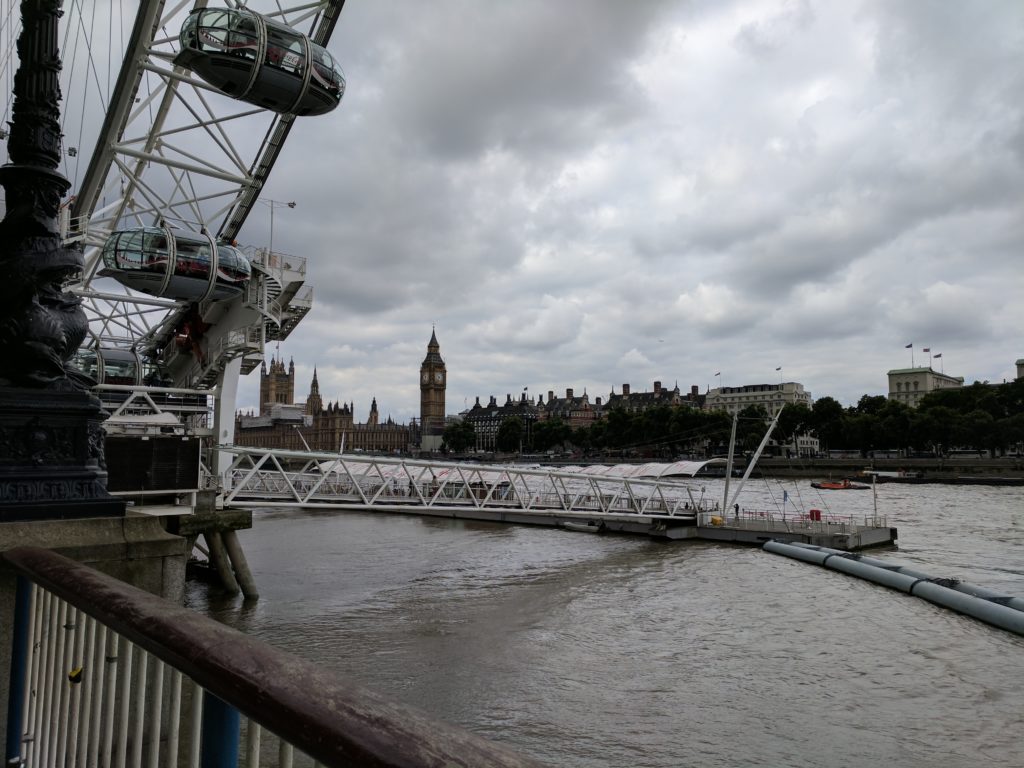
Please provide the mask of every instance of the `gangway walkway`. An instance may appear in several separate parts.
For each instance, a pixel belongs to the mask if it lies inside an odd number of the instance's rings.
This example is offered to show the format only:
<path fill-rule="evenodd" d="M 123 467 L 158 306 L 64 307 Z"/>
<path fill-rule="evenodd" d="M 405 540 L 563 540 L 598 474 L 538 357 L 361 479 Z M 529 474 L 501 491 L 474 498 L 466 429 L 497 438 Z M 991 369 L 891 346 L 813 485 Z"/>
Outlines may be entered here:
<path fill-rule="evenodd" d="M 369 456 L 220 446 L 219 450 L 235 455 L 222 479 L 224 506 L 292 506 L 389 511 L 549 524 L 581 517 L 597 526 L 628 522 L 657 527 L 696 525 L 699 513 L 710 511 L 702 498 L 695 498 L 691 488 L 677 479 L 613 476 L 531 467 L 485 465 Z M 704 463 L 693 462 L 694 472 Z"/>

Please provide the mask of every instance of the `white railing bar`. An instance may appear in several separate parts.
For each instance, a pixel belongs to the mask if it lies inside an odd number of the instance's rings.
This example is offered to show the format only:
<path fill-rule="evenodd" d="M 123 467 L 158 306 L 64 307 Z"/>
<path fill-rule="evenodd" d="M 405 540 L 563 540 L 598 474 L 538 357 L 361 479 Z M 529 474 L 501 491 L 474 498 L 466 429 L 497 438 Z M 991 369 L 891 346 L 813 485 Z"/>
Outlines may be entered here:
<path fill-rule="evenodd" d="M 119 638 L 119 692 L 118 698 L 121 702 L 117 726 L 117 740 L 115 748 L 114 762 L 115 768 L 125 768 L 127 753 L 132 669 L 133 655 L 133 644 L 123 638 Z"/>
<path fill-rule="evenodd" d="M 149 741 L 148 768 L 157 768 L 159 764 L 159 755 L 162 727 L 162 711 L 165 665 L 163 661 L 154 657 L 153 678 L 149 703 L 150 743 Z M 176 717 L 175 713 L 171 712 L 172 716 Z"/>
<path fill-rule="evenodd" d="M 280 768 L 292 768 L 294 756 L 294 747 L 289 743 L 282 740 L 280 743 L 278 764 Z"/>
<path fill-rule="evenodd" d="M 58 648 L 59 655 L 57 665 L 55 669 L 55 683 L 58 687 L 57 716 L 57 722 L 50 725 L 55 732 L 52 751 L 57 760 L 56 765 L 63 766 L 66 755 L 67 734 L 69 719 L 71 692 L 68 680 L 67 660 L 70 658 L 74 644 L 75 616 L 77 609 L 64 602 L 60 641 Z"/>
<path fill-rule="evenodd" d="M 247 768 L 259 768 L 260 753 L 261 747 L 261 729 L 260 724 L 248 719 L 246 746 L 246 763 Z"/>
<path fill-rule="evenodd" d="M 194 768 L 199 768 L 201 752 L 201 736 L 203 701 L 204 692 L 201 686 L 192 680 L 192 698 L 189 767 Z"/>
<path fill-rule="evenodd" d="M 105 680 L 103 684 L 105 692 L 102 702 L 102 707 L 97 707 L 97 714 L 104 726 L 102 743 L 98 745 L 100 749 L 96 765 L 110 766 L 113 753 L 114 720 L 115 712 L 117 667 L 119 640 L 117 633 L 109 631 L 104 627 L 105 642 L 102 647 L 104 651 L 104 665 L 103 672 Z"/>
<path fill-rule="evenodd" d="M 31 591 L 31 612 L 30 641 L 31 657 L 25 689 L 25 705 L 26 719 L 21 736 L 23 745 L 22 751 L 28 765 L 36 751 L 35 735 L 37 731 L 37 709 L 39 705 L 39 697 L 35 693 L 40 680 L 41 653 L 44 607 L 48 594 L 33 583 Z"/>
<path fill-rule="evenodd" d="M 61 765 L 71 768 L 75 768 L 77 763 L 77 750 L 82 704 L 85 657 L 86 625 L 88 621 L 86 614 L 74 608 L 76 623 L 73 655 L 71 659 L 71 669 L 69 673 L 68 685 L 71 699 L 69 714 L 69 727 L 67 733 L 67 739 L 61 751 L 62 755 Z"/>
<path fill-rule="evenodd" d="M 170 699 L 168 709 L 168 731 L 166 765 L 175 768 L 178 763 L 179 742 L 181 730 L 180 726 L 181 716 L 182 673 L 173 667 L 170 671 L 171 681 Z"/>
<path fill-rule="evenodd" d="M 60 627 L 63 623 L 62 616 L 66 604 L 55 597 L 51 600 L 49 611 L 49 630 L 47 638 L 47 652 L 43 691 L 53 691 L 58 650 L 60 643 Z M 40 765 L 46 766 L 52 763 L 52 755 L 54 750 L 55 730 L 52 726 L 54 715 L 54 696 L 46 696 L 46 704 L 44 710 L 43 717 L 37 732 L 40 736 Z"/>
<path fill-rule="evenodd" d="M 90 767 L 89 754 L 94 735 L 99 732 L 93 716 L 94 707 L 99 708 L 98 692 L 102 690 L 102 641 L 98 642 L 98 637 L 104 628 L 94 618 L 86 616 L 87 632 L 86 651 L 83 658 L 85 664 L 83 686 L 84 705 L 82 714 L 83 734 L 81 743 L 75 751 L 75 761 L 80 753 L 82 764 Z"/>
<path fill-rule="evenodd" d="M 38 673 L 39 655 L 34 650 L 41 631 L 40 588 L 33 583 L 30 589 L 30 615 L 28 643 L 26 647 L 30 650 L 31 656 L 28 678 L 25 685 L 22 710 L 26 715 L 22 734 L 8 734 L 8 738 L 15 736 L 24 742 L 23 753 L 27 756 L 29 744 L 26 740 L 26 736 L 32 735 L 34 709 L 38 696 L 33 695 Z"/>
<path fill-rule="evenodd" d="M 148 672 L 150 672 L 150 653 L 139 647 L 138 654 L 138 672 L 131 690 L 131 694 L 134 699 L 135 721 L 131 739 L 131 768 L 141 768 L 142 762 L 142 732 L 145 725 L 145 707 L 146 691 L 148 687 Z M 125 709 L 129 709 L 125 700 Z"/>

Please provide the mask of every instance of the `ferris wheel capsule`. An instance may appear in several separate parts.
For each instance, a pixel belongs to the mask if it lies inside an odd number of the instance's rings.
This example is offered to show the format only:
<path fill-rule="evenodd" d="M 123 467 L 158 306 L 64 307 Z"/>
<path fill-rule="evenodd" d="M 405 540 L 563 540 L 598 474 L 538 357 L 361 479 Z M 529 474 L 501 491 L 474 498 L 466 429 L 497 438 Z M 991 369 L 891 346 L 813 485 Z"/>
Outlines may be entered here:
<path fill-rule="evenodd" d="M 179 38 L 182 47 L 174 60 L 175 64 L 187 68 L 226 95 L 283 114 L 306 115 L 326 114 L 337 106 L 344 94 L 346 82 L 341 68 L 326 49 L 312 42 L 309 37 L 281 23 L 244 8 L 203 8 L 192 11 L 184 22 Z"/>
<path fill-rule="evenodd" d="M 251 265 L 243 253 L 232 246 L 216 242 L 209 236 L 175 231 L 164 227 L 140 227 L 112 232 L 102 248 L 103 269 L 98 274 L 114 278 L 127 287 L 155 296 L 183 300 L 226 299 L 240 294 L 251 274 Z"/>

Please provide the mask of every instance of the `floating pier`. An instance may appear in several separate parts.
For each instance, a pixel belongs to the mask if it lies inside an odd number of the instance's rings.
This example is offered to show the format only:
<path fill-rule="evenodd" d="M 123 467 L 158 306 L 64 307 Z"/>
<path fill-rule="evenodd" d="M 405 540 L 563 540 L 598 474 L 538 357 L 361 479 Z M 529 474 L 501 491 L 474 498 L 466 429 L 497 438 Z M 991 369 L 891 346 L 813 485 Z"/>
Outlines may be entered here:
<path fill-rule="evenodd" d="M 873 515 L 862 517 L 826 514 L 818 510 L 811 510 L 807 513 L 790 514 L 753 510 L 741 510 L 729 516 L 702 516 L 692 537 L 706 540 L 729 542 L 761 546 L 770 541 L 828 547 L 835 550 L 852 551 L 894 544 L 898 537 L 897 529 L 888 525 L 886 517 Z"/>

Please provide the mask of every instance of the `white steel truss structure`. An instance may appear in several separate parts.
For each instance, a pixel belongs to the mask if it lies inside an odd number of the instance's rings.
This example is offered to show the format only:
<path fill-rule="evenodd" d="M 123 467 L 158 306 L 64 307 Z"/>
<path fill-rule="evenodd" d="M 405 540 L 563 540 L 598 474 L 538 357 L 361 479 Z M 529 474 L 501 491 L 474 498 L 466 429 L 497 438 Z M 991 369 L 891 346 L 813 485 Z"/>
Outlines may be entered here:
<path fill-rule="evenodd" d="M 410 460 L 394 458 L 222 446 L 218 449 L 236 457 L 222 477 L 225 506 L 292 506 L 435 513 L 447 511 L 483 512 L 512 512 L 529 515 L 598 518 L 642 517 L 688 524 L 696 523 L 698 514 L 709 510 L 702 496 L 695 497 L 692 487 L 678 480 L 612 476 L 512 466 L 489 466 L 476 464 Z"/>

